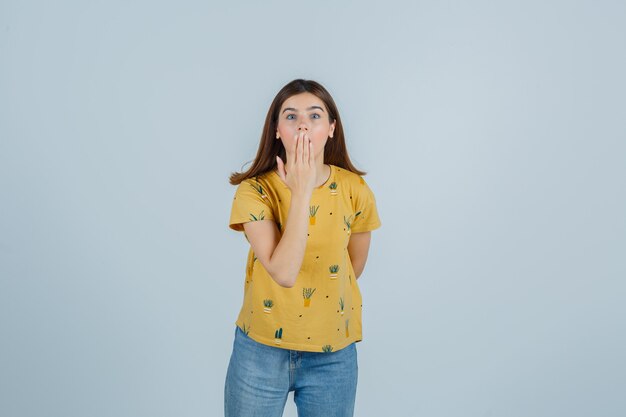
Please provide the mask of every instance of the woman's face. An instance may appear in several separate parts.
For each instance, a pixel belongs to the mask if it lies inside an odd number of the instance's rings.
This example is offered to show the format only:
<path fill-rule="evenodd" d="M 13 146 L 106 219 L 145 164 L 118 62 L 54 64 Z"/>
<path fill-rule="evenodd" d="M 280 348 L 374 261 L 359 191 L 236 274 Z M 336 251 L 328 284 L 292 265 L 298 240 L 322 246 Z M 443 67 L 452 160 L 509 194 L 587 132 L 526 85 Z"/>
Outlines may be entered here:
<path fill-rule="evenodd" d="M 290 97 L 283 103 L 278 116 L 278 123 L 277 132 L 288 154 L 295 151 L 296 145 L 295 137 L 298 132 L 306 132 L 313 144 L 314 157 L 317 160 L 319 156 L 323 154 L 324 147 L 329 136 L 332 136 L 335 128 L 335 122 L 330 123 L 329 115 L 323 101 L 313 94 L 308 92 L 304 92 Z"/>

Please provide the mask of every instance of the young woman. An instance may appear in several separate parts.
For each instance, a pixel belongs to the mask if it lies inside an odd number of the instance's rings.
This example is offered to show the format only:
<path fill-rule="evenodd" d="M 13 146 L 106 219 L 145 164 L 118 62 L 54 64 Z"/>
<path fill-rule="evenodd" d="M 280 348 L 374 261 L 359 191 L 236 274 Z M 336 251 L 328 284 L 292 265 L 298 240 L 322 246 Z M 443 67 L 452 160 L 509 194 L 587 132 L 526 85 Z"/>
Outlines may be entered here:
<path fill-rule="evenodd" d="M 364 268 L 369 251 L 371 231 L 381 225 L 372 191 L 349 159 L 339 114 L 333 99 L 324 87 L 312 80 L 295 79 L 280 90 L 269 108 L 256 157 L 248 172 L 231 174 L 230 183 L 238 186 L 232 204 L 229 228 L 243 233 L 250 245 L 246 265 L 243 303 L 237 319 L 232 353 L 226 376 L 224 395 L 226 417 L 282 416 L 288 393 L 293 390 L 299 416 L 353 417 L 358 372 L 356 343 L 362 340 L 361 314 L 362 300 L 357 280 Z"/>

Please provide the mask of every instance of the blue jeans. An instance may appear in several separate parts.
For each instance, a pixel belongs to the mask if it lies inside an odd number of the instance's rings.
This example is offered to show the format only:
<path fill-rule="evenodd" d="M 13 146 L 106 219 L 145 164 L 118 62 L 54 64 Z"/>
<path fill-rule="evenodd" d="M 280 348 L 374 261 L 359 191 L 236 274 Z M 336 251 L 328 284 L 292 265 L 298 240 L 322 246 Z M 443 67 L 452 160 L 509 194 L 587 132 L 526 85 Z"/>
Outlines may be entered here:
<path fill-rule="evenodd" d="M 224 403 L 225 417 L 282 417 L 289 391 L 294 391 L 294 401 L 297 407 L 298 417 L 353 417 L 358 373 L 356 341 L 339 351 L 323 352 L 314 352 L 291 350 L 264 345 L 252 339 L 236 325 L 234 342 L 226 377 L 224 393 Z"/>

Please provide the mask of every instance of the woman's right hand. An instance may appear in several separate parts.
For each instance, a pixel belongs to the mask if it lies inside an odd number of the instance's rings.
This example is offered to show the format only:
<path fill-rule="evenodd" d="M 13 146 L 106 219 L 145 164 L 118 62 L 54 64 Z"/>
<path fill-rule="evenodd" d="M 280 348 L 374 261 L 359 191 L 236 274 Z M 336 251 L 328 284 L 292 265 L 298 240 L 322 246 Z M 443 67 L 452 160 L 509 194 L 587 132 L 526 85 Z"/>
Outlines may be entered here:
<path fill-rule="evenodd" d="M 285 147 L 287 158 L 286 168 L 281 158 L 277 156 L 278 173 L 283 182 L 286 184 L 293 194 L 310 196 L 315 187 L 316 177 L 316 167 L 312 142 L 306 132 L 299 132 L 294 136 L 295 146 Z"/>

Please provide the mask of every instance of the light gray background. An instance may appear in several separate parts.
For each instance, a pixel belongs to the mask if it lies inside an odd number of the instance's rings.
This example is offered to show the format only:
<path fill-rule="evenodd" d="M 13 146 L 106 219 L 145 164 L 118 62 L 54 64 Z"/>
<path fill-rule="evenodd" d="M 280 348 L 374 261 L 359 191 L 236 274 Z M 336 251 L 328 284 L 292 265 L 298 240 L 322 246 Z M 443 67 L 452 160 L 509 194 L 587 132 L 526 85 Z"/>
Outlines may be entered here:
<path fill-rule="evenodd" d="M 364 340 L 358 344 L 359 372 L 356 416 L 555 417 L 624 416 L 626 379 L 626 220 L 626 81 L 626 5 L 621 1 L 283 2 L 276 1 L 227 3 L 127 1 L 3 1 L 0 9 L 0 416 L 47 416 L 222 416 L 224 381 L 242 298 L 247 241 L 227 225 L 234 188 L 226 179 L 254 157 L 267 110 L 278 89 L 296 77 L 318 80 L 333 94 L 343 119 L 350 153 L 376 195 L 383 227 L 374 232 L 368 263 L 359 283 L 364 299 Z M 284 416 L 297 415 L 291 393 Z"/>

